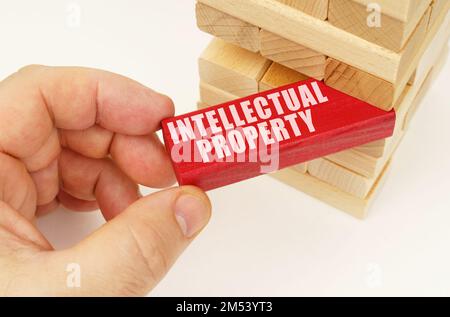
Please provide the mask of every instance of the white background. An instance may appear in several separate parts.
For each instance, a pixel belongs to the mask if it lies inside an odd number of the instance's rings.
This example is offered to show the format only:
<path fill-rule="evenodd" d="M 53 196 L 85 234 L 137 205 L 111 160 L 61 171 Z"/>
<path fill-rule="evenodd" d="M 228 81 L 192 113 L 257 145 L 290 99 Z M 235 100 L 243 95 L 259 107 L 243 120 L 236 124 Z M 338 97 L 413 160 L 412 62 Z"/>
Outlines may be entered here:
<path fill-rule="evenodd" d="M 366 221 L 360 221 L 351 217 L 267 177 L 262 177 L 210 192 L 215 212 L 208 227 L 179 260 L 165 279 L 151 294 L 155 296 L 205 296 L 351 295 L 450 295 L 450 110 L 448 91 L 450 83 L 450 66 L 448 61 L 426 96 L 394 159 L 391 172 Z M 178 114 L 193 110 L 198 99 L 197 58 L 211 37 L 196 29 L 193 2 L 185 0 L 136 0 L 132 1 L 90 0 L 67 1 L 55 0 L 0 0 L 0 79 L 26 64 L 78 65 L 102 68 L 126 75 L 169 95 L 175 100 Z M 84 214 L 61 210 L 39 220 L 39 225 L 56 248 L 70 247 L 104 222 L 97 212 Z M 76 8 L 81 8 L 80 25 L 69 18 Z"/>

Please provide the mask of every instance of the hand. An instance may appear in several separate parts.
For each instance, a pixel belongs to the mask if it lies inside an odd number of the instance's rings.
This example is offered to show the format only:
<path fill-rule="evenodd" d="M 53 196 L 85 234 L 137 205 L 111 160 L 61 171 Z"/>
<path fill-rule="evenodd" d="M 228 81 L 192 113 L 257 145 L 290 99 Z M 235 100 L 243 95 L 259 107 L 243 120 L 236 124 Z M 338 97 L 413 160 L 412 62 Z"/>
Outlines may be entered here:
<path fill-rule="evenodd" d="M 208 198 L 202 191 L 194 187 L 171 188 L 140 199 L 137 183 L 152 187 L 165 187 L 175 182 L 170 162 L 165 150 L 155 133 L 162 119 L 173 115 L 173 104 L 169 98 L 122 76 L 98 70 L 79 68 L 55 68 L 39 66 L 29 66 L 0 82 L 0 295 L 73 295 L 78 296 L 101 295 L 144 295 L 158 283 L 182 251 L 208 222 L 211 208 Z M 90 236 L 70 249 L 55 251 L 34 224 L 35 217 L 54 210 L 60 204 L 72 210 L 82 211 L 100 209 L 108 222 Z M 81 279 L 80 287 L 68 288 L 66 267 L 71 263 L 79 264 Z"/>

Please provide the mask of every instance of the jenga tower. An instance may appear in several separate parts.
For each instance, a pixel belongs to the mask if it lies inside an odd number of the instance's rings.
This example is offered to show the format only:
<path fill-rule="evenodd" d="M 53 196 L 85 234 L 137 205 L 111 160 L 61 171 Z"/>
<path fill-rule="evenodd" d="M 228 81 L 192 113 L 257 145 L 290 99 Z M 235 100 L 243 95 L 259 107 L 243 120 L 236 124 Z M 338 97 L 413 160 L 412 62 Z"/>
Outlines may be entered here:
<path fill-rule="evenodd" d="M 280 171 L 272 176 L 281 181 L 359 218 L 364 218 L 370 205 L 381 185 L 392 157 L 408 128 L 410 120 L 434 76 L 439 71 L 440 57 L 447 55 L 447 43 L 450 32 L 449 0 L 269 0 L 198 0 L 196 7 L 197 23 L 200 29 L 215 36 L 199 59 L 200 85 L 200 106 L 210 106 L 311 77 L 323 80 L 325 84 L 384 110 L 394 109 L 396 113 L 396 126 L 392 137 L 340 152 Z"/>

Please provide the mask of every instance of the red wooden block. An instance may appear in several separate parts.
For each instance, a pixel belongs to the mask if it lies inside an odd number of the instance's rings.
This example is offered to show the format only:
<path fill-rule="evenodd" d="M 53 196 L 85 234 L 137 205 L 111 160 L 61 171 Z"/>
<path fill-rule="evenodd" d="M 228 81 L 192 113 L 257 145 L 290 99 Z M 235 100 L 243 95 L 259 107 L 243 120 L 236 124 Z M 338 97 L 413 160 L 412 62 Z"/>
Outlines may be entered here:
<path fill-rule="evenodd" d="M 307 161 L 346 149 L 391 136 L 395 125 L 395 111 L 386 112 L 325 85 L 321 82 L 309 79 L 183 115 L 167 119 L 162 122 L 163 134 L 167 149 L 172 159 L 175 172 L 180 185 L 195 185 L 205 190 L 209 190 Z"/>

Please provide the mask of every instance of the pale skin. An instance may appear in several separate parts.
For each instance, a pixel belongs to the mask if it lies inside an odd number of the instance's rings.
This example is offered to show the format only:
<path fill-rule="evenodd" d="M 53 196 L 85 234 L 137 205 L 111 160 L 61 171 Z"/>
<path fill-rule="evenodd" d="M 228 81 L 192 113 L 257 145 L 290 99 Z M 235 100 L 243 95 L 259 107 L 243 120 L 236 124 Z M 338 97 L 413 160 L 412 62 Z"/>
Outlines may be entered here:
<path fill-rule="evenodd" d="M 169 157 L 155 133 L 159 129 L 161 120 L 174 114 L 173 103 L 169 98 L 127 78 L 107 72 L 85 68 L 28 66 L 0 82 L 0 295 L 54 295 L 59 296 L 120 295 L 145 295 L 162 279 L 176 259 L 208 222 L 211 210 L 209 199 L 200 189 L 193 187 L 175 187 L 144 197 L 139 194 L 137 183 L 154 188 L 166 188 L 175 182 Z M 108 222 L 77 245 L 65 250 L 55 250 L 35 225 L 35 218 L 55 210 L 61 205 L 75 211 L 100 210 Z M 68 287 L 66 267 L 71 263 L 78 263 L 81 269 L 81 287 Z"/>

